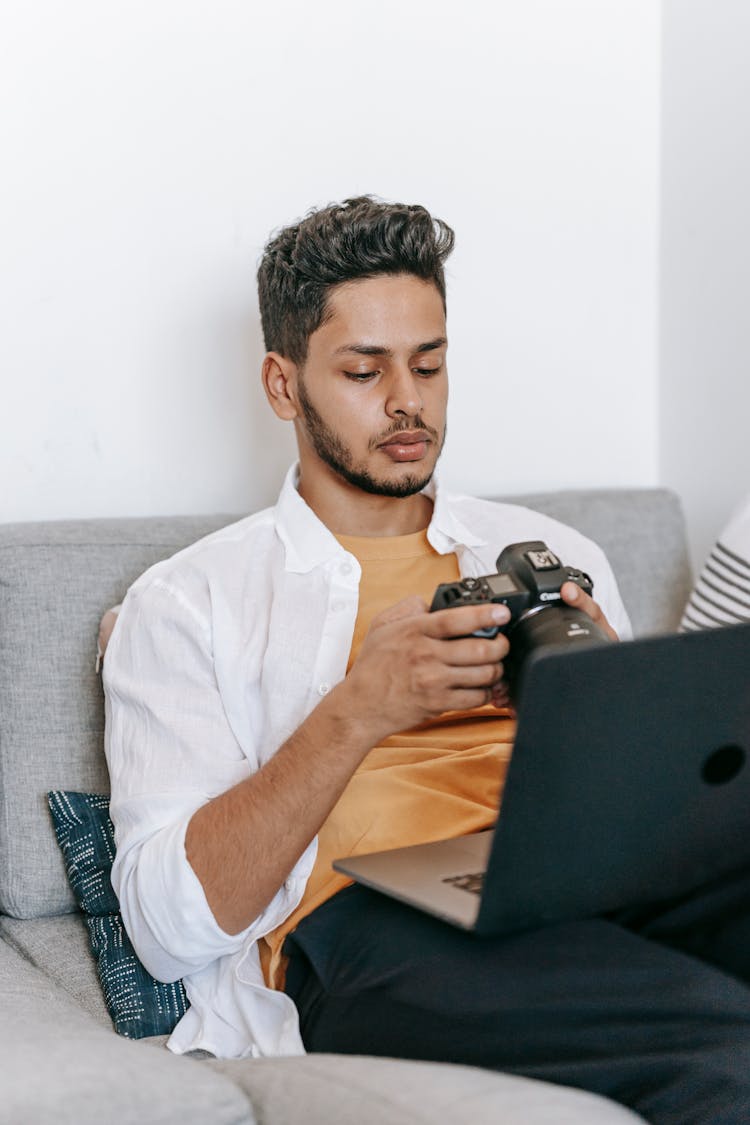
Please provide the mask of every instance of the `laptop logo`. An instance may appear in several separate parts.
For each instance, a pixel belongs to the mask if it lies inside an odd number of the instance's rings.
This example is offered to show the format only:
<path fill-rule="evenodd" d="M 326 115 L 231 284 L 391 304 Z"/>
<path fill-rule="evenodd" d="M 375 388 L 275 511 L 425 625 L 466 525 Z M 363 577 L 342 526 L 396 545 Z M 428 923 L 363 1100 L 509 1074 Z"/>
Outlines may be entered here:
<path fill-rule="evenodd" d="M 720 785 L 725 784 L 734 779 L 743 767 L 745 763 L 745 752 L 739 745 L 731 744 L 719 748 L 713 752 L 706 758 L 701 771 L 703 780 L 710 785 Z"/>
<path fill-rule="evenodd" d="M 459 889 L 478 895 L 482 894 L 484 879 L 484 872 L 477 873 L 469 873 L 462 875 L 447 876 L 442 878 L 441 882 L 451 885 Z"/>

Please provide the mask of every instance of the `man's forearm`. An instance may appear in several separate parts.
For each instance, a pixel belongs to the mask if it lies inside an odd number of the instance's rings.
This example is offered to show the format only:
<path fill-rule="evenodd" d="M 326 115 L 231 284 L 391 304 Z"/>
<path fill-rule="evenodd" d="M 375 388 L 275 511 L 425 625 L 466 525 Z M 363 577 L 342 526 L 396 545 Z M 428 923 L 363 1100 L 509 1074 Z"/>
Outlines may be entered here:
<path fill-rule="evenodd" d="M 325 820 L 356 769 L 376 740 L 346 704 L 346 690 L 343 684 L 330 693 L 260 771 L 203 806 L 191 818 L 185 840 L 187 858 L 200 881 L 210 907 L 219 926 L 231 935 L 247 927 L 267 906 Z"/>
<path fill-rule="evenodd" d="M 422 600 L 412 597 L 381 613 L 372 624 L 352 669 L 260 771 L 202 807 L 191 817 L 185 840 L 187 857 L 200 882 L 218 925 L 233 935 L 247 927 L 267 906 L 327 817 L 365 755 L 385 737 L 452 710 L 470 709 L 487 703 L 502 674 L 501 660 L 509 648 L 502 634 L 493 639 L 472 637 L 473 631 L 507 621 L 508 609 L 493 605 L 470 606 L 429 614 Z"/>

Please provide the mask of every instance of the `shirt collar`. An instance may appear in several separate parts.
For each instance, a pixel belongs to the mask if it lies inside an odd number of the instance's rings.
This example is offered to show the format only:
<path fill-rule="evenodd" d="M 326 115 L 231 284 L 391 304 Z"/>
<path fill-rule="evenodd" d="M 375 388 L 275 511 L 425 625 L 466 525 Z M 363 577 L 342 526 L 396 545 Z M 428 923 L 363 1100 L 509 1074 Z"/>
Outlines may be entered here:
<path fill-rule="evenodd" d="M 346 554 L 334 535 L 320 520 L 298 493 L 299 465 L 296 463 L 290 467 L 283 484 L 275 510 L 277 531 L 284 545 L 286 554 L 286 569 L 293 572 L 306 573 Z M 434 476 L 423 491 L 426 496 L 433 501 L 433 513 L 427 532 L 428 541 L 439 554 L 447 554 L 462 548 L 476 549 L 486 546 L 486 540 L 469 529 L 458 516 L 457 511 L 463 498 L 445 492 Z"/>
<path fill-rule="evenodd" d="M 469 528 L 459 517 L 458 511 L 467 498 L 445 491 L 434 475 L 423 491 L 433 502 L 433 513 L 427 534 L 428 540 L 438 553 L 445 554 L 464 548 L 475 549 L 485 547 L 488 541 Z"/>
<path fill-rule="evenodd" d="M 336 558 L 340 558 L 345 553 L 335 537 L 300 496 L 297 487 L 299 476 L 299 463 L 295 462 L 287 473 L 275 508 L 276 528 L 285 548 L 285 564 L 288 571 L 306 573 Z"/>

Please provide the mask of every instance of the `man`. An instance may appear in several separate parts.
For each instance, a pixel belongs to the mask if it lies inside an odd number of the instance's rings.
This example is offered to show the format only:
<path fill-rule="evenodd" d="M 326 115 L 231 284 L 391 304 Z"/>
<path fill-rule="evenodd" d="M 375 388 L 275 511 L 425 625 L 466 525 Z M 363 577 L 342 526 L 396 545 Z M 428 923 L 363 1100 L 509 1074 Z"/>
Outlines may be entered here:
<path fill-rule="evenodd" d="M 632 1105 L 655 1122 L 750 1121 L 750 992 L 736 980 L 653 939 L 680 941 L 679 909 L 619 922 L 597 919 L 499 939 L 479 939 L 347 882 L 330 868 L 336 856 L 457 835 L 488 827 L 496 817 L 514 731 L 502 684 L 508 641 L 470 635 L 507 620 L 501 606 L 464 607 L 431 614 L 426 609 L 437 582 L 489 572 L 502 545 L 541 537 L 559 556 L 593 575 L 596 602 L 570 583 L 562 592 L 614 637 L 630 629 L 612 574 L 600 550 L 573 530 L 523 508 L 446 495 L 431 480 L 445 437 L 447 390 L 444 262 L 454 242 L 451 230 L 424 210 L 360 198 L 313 213 L 269 242 L 259 269 L 260 306 L 267 349 L 262 378 L 272 410 L 295 426 L 300 462 L 288 475 L 276 507 L 225 529 L 150 570 L 129 592 L 106 656 L 107 746 L 118 851 L 112 876 L 128 931 L 145 966 L 160 979 L 184 978 L 191 1006 L 172 1035 L 170 1047 L 233 1056 L 328 1050 L 469 1062 L 591 1088 Z"/>

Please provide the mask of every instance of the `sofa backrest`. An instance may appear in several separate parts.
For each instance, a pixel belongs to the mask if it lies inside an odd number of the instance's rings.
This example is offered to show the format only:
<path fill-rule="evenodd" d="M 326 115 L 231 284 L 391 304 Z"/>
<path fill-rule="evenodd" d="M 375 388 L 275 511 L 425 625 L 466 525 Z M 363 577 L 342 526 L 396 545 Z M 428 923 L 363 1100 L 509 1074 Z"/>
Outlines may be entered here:
<path fill-rule="evenodd" d="M 103 703 L 100 679 L 95 672 L 96 635 L 101 614 L 120 600 L 133 580 L 153 563 L 232 520 L 230 516 L 33 523 L 0 526 L 0 912 L 21 918 L 62 914 L 75 909 L 47 810 L 46 792 L 60 788 L 107 793 L 109 786 L 103 751 Z M 609 554 L 637 633 L 675 628 L 687 596 L 688 569 L 682 516 L 675 496 L 656 490 L 562 493 L 521 498 L 523 502 L 573 524 L 598 541 Z"/>
<path fill-rule="evenodd" d="M 636 636 L 668 632 L 677 628 L 692 585 L 685 520 L 679 498 L 670 489 L 633 489 L 572 490 L 549 493 L 537 493 L 507 498 L 549 515 L 579 530 L 600 545 L 610 561 Z M 567 565 L 576 565 L 576 559 L 564 559 Z"/>
<path fill-rule="evenodd" d="M 109 785 L 103 750 L 103 701 L 100 677 L 94 672 L 99 618 L 108 607 L 121 601 L 129 585 L 149 566 L 234 518 L 217 516 L 200 518 L 97 520 L 18 524 L 0 527 L 0 912 L 23 918 L 65 913 L 75 909 L 46 804 L 46 792 L 59 788 L 108 793 Z"/>

